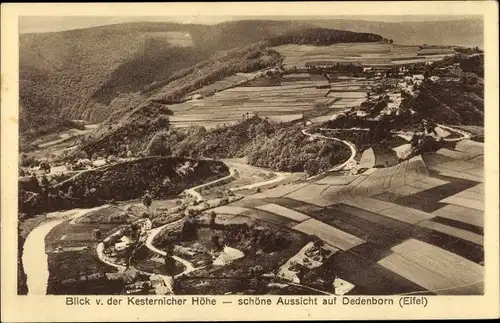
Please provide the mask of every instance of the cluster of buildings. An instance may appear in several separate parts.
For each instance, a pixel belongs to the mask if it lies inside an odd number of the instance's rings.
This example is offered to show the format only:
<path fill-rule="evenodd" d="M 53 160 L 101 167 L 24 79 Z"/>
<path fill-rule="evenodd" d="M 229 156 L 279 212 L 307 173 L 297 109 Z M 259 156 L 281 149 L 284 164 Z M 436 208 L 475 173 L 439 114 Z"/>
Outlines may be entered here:
<path fill-rule="evenodd" d="M 399 108 L 402 102 L 402 97 L 400 92 L 389 92 L 388 94 L 389 98 L 389 102 L 388 102 L 386 107 L 379 113 L 385 115 L 399 114 Z"/>
<path fill-rule="evenodd" d="M 411 76 L 404 76 L 403 80 L 397 84 L 397 89 L 400 91 L 392 91 L 387 93 L 389 97 L 389 101 L 387 106 L 379 113 L 383 115 L 399 114 L 399 108 L 403 100 L 402 96 L 402 92 L 407 94 L 413 96 L 415 91 L 425 80 L 425 76 L 421 74 L 415 74 Z M 437 82 L 440 78 L 437 76 L 432 76 L 428 78 L 432 82 Z"/>

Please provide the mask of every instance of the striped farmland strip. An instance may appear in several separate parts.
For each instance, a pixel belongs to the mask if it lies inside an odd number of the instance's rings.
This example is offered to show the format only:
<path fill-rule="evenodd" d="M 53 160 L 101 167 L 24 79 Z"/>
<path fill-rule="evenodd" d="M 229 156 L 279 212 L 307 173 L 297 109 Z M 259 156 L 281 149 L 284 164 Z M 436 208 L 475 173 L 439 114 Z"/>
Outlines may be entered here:
<path fill-rule="evenodd" d="M 477 156 L 477 155 L 459 151 L 447 149 L 448 148 L 443 148 L 436 151 L 436 153 L 456 160 L 459 159 L 465 160 Z"/>
<path fill-rule="evenodd" d="M 443 203 L 452 204 L 460 206 L 472 208 L 480 211 L 484 211 L 484 202 L 479 200 L 472 199 L 467 197 L 465 197 L 459 193 L 459 194 L 454 195 L 444 199 L 439 202 Z"/>
<path fill-rule="evenodd" d="M 211 210 L 217 213 L 226 214 L 230 214 L 237 215 L 245 212 L 249 210 L 248 208 L 236 206 L 220 206 L 213 209 Z"/>
<path fill-rule="evenodd" d="M 347 250 L 351 248 L 361 244 L 365 242 L 364 240 L 319 221 L 315 219 L 310 219 L 305 221 L 294 226 L 293 228 L 304 233 L 318 236 L 322 240 L 331 245 L 339 249 L 343 250 Z"/>
<path fill-rule="evenodd" d="M 380 265 L 351 251 L 345 252 L 338 252 L 328 259 L 324 266 L 326 275 L 329 275 L 333 277 L 338 276 L 356 285 L 356 286 L 349 295 L 390 295 L 409 292 L 420 291 L 425 291 L 424 288 Z"/>
<path fill-rule="evenodd" d="M 446 181 L 445 181 L 435 178 L 430 177 L 420 178 L 419 180 L 408 183 L 408 185 L 413 187 L 420 188 L 424 190 L 426 190 L 434 188 L 438 186 L 444 185 L 450 183 Z"/>
<path fill-rule="evenodd" d="M 329 187 L 325 185 L 310 184 L 305 187 L 291 193 L 287 195 L 287 197 L 300 201 L 312 204 L 323 207 L 331 205 L 336 202 L 322 196 L 322 191 Z"/>
<path fill-rule="evenodd" d="M 380 214 L 397 220 L 411 224 L 415 224 L 422 221 L 430 219 L 436 215 L 421 211 L 411 208 L 399 205 L 394 205 L 394 207 L 378 211 L 376 212 Z"/>
<path fill-rule="evenodd" d="M 285 226 L 292 227 L 298 223 L 298 222 L 285 217 L 284 217 L 258 209 L 251 209 L 239 215 L 243 216 L 275 224 L 281 226 Z"/>
<path fill-rule="evenodd" d="M 342 203 L 358 208 L 373 212 L 380 213 L 381 210 L 393 208 L 397 206 L 396 204 L 382 201 L 373 198 L 361 197 L 345 197 Z"/>
<path fill-rule="evenodd" d="M 275 204 L 264 204 L 266 205 L 257 206 L 256 208 L 275 214 L 286 217 L 295 221 L 300 222 L 301 222 L 311 218 L 310 217 L 304 214 L 282 206 Z"/>
<path fill-rule="evenodd" d="M 377 263 L 403 277 L 423 287 L 428 290 L 440 295 L 459 295 L 466 294 L 479 295 L 483 293 L 483 281 L 471 282 L 472 285 L 458 283 L 451 277 L 445 276 L 435 272 L 404 257 L 396 253 L 395 252 Z"/>
<path fill-rule="evenodd" d="M 484 268 L 453 253 L 427 243 L 414 239 L 410 239 L 392 248 L 394 252 L 401 254 L 409 258 L 422 263 L 427 267 L 438 272 L 446 272 L 451 271 L 454 277 L 463 279 L 465 283 L 482 279 L 484 276 Z"/>
<path fill-rule="evenodd" d="M 391 234 L 393 230 L 383 226 L 379 226 L 368 220 L 359 217 L 353 216 L 339 209 L 334 207 L 330 208 L 326 208 L 319 212 L 310 215 L 320 220 L 341 230 L 356 236 L 368 242 L 372 242 L 374 244 L 380 244 L 387 236 Z"/>
<path fill-rule="evenodd" d="M 463 206 L 457 205 L 449 204 L 433 212 L 434 215 L 449 219 L 466 223 L 481 227 L 484 227 L 484 213 L 481 211 Z"/>
<path fill-rule="evenodd" d="M 390 218 L 379 214 L 374 212 L 372 212 L 359 208 L 344 204 L 338 204 L 329 208 L 337 209 L 344 212 L 349 214 L 354 217 L 358 217 L 371 222 L 378 226 L 396 230 L 400 230 L 409 227 L 407 223 Z"/>
<path fill-rule="evenodd" d="M 484 237 L 478 234 L 465 230 L 446 225 L 437 222 L 431 221 L 421 221 L 418 225 L 422 227 L 430 229 L 444 233 L 464 240 L 469 241 L 478 245 L 483 246 Z"/>
<path fill-rule="evenodd" d="M 483 268 L 476 264 L 447 251 L 414 239 L 411 239 L 393 248 L 394 253 L 379 261 L 378 263 L 400 275 L 437 294 L 446 295 L 468 294 L 475 295 L 483 293 Z"/>
<path fill-rule="evenodd" d="M 441 223 L 441 224 L 456 228 L 465 230 L 479 235 L 484 236 L 484 231 L 483 227 L 478 226 L 471 224 L 466 223 L 443 217 L 438 216 L 433 218 L 431 221 L 434 222 Z"/>

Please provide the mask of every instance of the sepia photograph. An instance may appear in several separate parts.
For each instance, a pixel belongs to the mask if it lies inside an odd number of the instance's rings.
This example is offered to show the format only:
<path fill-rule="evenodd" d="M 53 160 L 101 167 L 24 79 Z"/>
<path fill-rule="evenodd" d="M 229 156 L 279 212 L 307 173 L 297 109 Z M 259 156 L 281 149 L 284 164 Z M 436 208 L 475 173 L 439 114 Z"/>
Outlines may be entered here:
<path fill-rule="evenodd" d="M 483 218 L 484 204 L 483 165 L 484 116 L 483 83 L 484 71 L 482 17 L 426 20 L 427 16 L 411 17 L 420 20 L 407 24 L 402 16 L 373 21 L 346 18 L 288 17 L 284 20 L 260 15 L 251 19 L 218 17 L 148 21 L 148 17 L 114 17 L 115 22 L 98 17 L 19 17 L 19 294 L 134 294 L 167 294 L 389 295 L 407 293 L 427 295 L 481 295 L 483 291 Z"/>
<path fill-rule="evenodd" d="M 313 297 L 326 296 L 355 304 L 353 297 L 366 296 L 367 306 L 388 304 L 382 296 L 414 297 L 445 296 L 484 296 L 486 287 L 485 235 L 485 162 L 485 57 L 488 53 L 485 37 L 485 20 L 482 14 L 384 14 L 328 12 L 322 15 L 295 14 L 279 15 L 254 12 L 250 15 L 214 14 L 142 15 L 18 15 L 17 20 L 18 79 L 18 135 L 12 134 L 9 141 L 16 142 L 18 163 L 8 171 L 17 174 L 17 243 L 10 262 L 17 265 L 17 296 L 65 296 L 65 305 L 84 305 L 88 296 L 126 296 L 138 305 L 182 305 L 182 296 L 196 296 L 196 305 L 210 305 L 214 296 L 241 296 L 238 305 L 261 305 L 267 296 L 295 296 L 295 300 L 280 297 L 277 305 L 316 305 Z"/>

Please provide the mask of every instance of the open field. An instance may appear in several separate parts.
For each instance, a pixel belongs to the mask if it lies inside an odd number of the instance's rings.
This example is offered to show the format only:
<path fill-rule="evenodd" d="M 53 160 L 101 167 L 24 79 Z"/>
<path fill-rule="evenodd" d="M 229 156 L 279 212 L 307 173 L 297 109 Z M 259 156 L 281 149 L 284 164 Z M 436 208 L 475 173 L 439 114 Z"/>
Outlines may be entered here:
<path fill-rule="evenodd" d="M 145 33 L 143 37 L 145 41 L 164 41 L 173 46 L 186 47 L 190 47 L 194 45 L 193 41 L 189 32 L 185 31 L 167 31 L 165 32 L 151 32 Z"/>
<path fill-rule="evenodd" d="M 315 235 L 330 245 L 336 248 L 343 250 L 347 250 L 361 244 L 365 242 L 365 241 L 357 237 L 324 223 L 314 219 L 311 219 L 306 221 L 295 226 L 294 229 L 303 232 L 307 234 Z"/>
<path fill-rule="evenodd" d="M 449 48 L 435 49 L 424 49 L 420 50 L 418 46 L 403 46 L 391 44 L 377 43 L 353 43 L 349 44 L 337 44 L 329 46 L 293 45 L 284 45 L 273 48 L 285 57 L 283 64 L 286 67 L 293 67 L 304 68 L 306 64 L 327 65 L 331 65 L 337 63 L 357 63 L 374 66 L 380 65 L 403 64 L 440 60 L 446 55 L 450 55 L 454 53 L 453 49 Z"/>

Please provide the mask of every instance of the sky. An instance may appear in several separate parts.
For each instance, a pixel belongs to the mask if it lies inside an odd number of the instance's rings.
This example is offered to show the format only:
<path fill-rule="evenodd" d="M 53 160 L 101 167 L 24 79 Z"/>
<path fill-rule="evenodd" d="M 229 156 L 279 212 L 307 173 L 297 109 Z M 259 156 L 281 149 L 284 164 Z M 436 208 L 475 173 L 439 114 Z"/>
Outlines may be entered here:
<path fill-rule="evenodd" d="M 379 16 L 375 15 L 357 16 L 253 16 L 229 16 L 226 15 L 222 16 L 23 16 L 19 17 L 19 33 L 31 33 L 50 32 L 84 28 L 128 22 L 148 21 L 155 22 L 171 22 L 184 23 L 215 24 L 226 21 L 253 19 L 282 20 L 296 20 L 329 19 L 364 20 L 370 21 L 393 22 L 414 22 L 458 20 L 475 18 L 474 16 L 428 15 L 407 15 Z"/>

